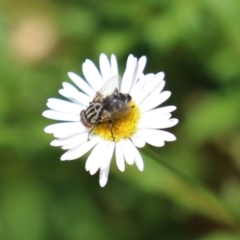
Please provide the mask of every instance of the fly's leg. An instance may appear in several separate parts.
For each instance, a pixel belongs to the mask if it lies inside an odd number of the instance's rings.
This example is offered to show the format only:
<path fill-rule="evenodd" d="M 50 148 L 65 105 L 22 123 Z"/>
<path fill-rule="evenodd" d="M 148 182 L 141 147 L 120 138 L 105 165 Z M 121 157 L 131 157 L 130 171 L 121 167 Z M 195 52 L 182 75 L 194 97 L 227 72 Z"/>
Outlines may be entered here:
<path fill-rule="evenodd" d="M 90 141 L 90 135 L 91 133 L 94 129 L 96 127 L 100 124 L 98 123 L 94 125 L 89 132 L 88 135 L 87 141 Z"/>
<path fill-rule="evenodd" d="M 112 137 L 112 138 L 115 143 L 115 139 L 112 131 L 112 126 L 113 120 L 111 120 L 113 119 L 109 120 L 109 127 Z M 102 122 L 99 122 L 93 126 L 89 132 L 88 135 L 87 141 L 90 141 L 90 136 L 91 132 Z"/>
<path fill-rule="evenodd" d="M 109 120 L 109 126 L 111 133 L 113 141 L 115 142 L 115 138 L 114 138 L 112 130 L 112 126 L 113 120 L 111 120 L 113 119 Z"/>

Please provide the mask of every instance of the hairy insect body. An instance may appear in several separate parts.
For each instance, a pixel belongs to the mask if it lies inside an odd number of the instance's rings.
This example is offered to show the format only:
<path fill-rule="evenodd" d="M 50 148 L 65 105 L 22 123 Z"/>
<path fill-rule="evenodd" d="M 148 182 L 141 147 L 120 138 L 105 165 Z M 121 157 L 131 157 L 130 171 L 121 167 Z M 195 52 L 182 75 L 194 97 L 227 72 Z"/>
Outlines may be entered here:
<path fill-rule="evenodd" d="M 131 98 L 129 94 L 125 94 L 119 93 L 117 89 L 115 89 L 113 93 L 105 98 L 103 102 L 103 108 L 107 111 L 112 112 L 110 113 L 115 113 L 120 110 L 126 108 L 127 104 L 131 101 Z"/>
<path fill-rule="evenodd" d="M 113 119 L 117 119 L 125 116 L 129 113 L 130 109 L 127 104 L 131 101 L 131 98 L 129 94 L 125 94 L 119 93 L 117 89 L 115 89 L 113 93 L 110 95 L 105 97 L 100 100 L 96 97 L 94 98 L 93 102 L 90 103 L 86 110 L 81 111 L 80 115 L 82 123 L 87 127 L 91 127 L 105 121 L 112 121 Z"/>
<path fill-rule="evenodd" d="M 131 108 L 128 103 L 131 101 L 131 96 L 128 94 L 123 94 L 118 91 L 119 81 L 120 80 L 119 76 L 114 76 L 107 81 L 104 85 L 96 94 L 93 100 L 86 109 L 81 111 L 80 116 L 82 124 L 86 127 L 91 128 L 89 135 L 93 129 L 99 124 L 106 121 L 109 121 L 109 127 L 114 141 L 114 137 L 112 131 L 112 124 L 114 119 L 118 119 L 124 117 L 130 112 Z M 89 141 L 89 136 L 88 139 Z"/>

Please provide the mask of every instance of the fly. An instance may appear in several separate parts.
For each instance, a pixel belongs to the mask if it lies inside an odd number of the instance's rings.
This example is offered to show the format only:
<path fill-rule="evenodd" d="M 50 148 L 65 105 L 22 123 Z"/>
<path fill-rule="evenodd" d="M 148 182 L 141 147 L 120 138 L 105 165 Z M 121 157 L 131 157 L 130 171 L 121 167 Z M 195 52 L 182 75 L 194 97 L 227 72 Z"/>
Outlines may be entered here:
<path fill-rule="evenodd" d="M 115 119 L 119 119 L 126 116 L 131 110 L 131 108 L 128 104 L 132 99 L 129 94 L 124 94 L 119 92 L 119 88 L 120 76 L 114 76 L 110 78 L 96 94 L 92 102 L 90 102 L 88 107 L 80 112 L 81 121 L 85 127 L 91 128 L 88 135 L 88 141 L 90 134 L 96 126 L 105 121 L 109 121 L 109 127 L 113 140 L 115 141 L 112 130 L 112 124 Z"/>

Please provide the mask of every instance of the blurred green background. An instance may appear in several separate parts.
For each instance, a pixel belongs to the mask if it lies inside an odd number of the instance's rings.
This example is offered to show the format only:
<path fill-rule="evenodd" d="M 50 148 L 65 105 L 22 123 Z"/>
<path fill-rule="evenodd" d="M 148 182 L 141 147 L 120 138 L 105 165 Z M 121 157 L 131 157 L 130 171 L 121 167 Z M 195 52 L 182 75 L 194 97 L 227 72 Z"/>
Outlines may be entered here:
<path fill-rule="evenodd" d="M 240 0 L 174 0 L 44 0 L 0 0 L 0 200 L 0 240 L 77 240 L 81 239 L 118 240 L 132 239 L 215 240 L 235 240 L 240 239 L 239 225 L 240 221 L 240 80 Z M 117 55 L 121 71 L 124 72 L 127 56 L 131 53 L 138 57 L 145 55 L 149 58 L 145 73 L 165 71 L 167 83 L 165 89 L 172 91 L 172 97 L 164 105 L 175 105 L 179 108 L 172 115 L 181 121 L 177 126 L 169 130 L 177 136 L 178 140 L 158 149 L 149 147 L 143 149 L 145 169 L 141 174 L 134 166 L 128 166 L 124 173 L 120 173 L 113 161 L 107 186 L 101 189 L 98 182 L 98 174 L 91 176 L 85 171 L 85 159 L 60 163 L 61 149 L 48 146 L 53 137 L 44 133 L 42 128 L 54 122 L 41 116 L 42 111 L 46 109 L 46 100 L 50 97 L 59 97 L 58 91 L 63 81 L 68 80 L 67 72 L 72 71 L 82 75 L 81 64 L 87 57 L 97 63 L 101 52 Z"/>

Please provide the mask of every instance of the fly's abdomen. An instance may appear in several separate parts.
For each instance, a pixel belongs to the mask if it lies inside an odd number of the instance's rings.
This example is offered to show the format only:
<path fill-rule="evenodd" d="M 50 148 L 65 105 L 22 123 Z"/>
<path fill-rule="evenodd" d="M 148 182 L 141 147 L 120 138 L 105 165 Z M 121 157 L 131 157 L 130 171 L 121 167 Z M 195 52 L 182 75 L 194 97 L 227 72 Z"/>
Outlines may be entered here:
<path fill-rule="evenodd" d="M 86 110 L 81 111 L 80 115 L 83 125 L 87 127 L 91 127 L 99 122 L 101 116 L 102 110 L 102 104 L 97 102 L 92 102 Z"/>

